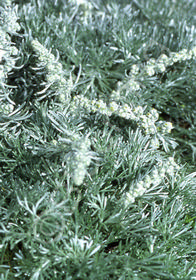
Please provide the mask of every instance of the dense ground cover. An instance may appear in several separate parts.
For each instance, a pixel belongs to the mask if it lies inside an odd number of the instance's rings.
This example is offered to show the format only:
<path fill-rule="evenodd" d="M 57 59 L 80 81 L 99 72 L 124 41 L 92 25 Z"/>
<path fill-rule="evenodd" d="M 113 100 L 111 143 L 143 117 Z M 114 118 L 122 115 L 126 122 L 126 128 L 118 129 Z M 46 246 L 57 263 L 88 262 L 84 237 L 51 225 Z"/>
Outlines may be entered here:
<path fill-rule="evenodd" d="M 50 0 L 6 1 L 0 5 L 0 234 L 0 279 L 70 279 L 139 279 L 196 279 L 196 180 L 195 176 L 196 138 L 196 8 L 195 1 L 125 0 L 102 1 Z"/>

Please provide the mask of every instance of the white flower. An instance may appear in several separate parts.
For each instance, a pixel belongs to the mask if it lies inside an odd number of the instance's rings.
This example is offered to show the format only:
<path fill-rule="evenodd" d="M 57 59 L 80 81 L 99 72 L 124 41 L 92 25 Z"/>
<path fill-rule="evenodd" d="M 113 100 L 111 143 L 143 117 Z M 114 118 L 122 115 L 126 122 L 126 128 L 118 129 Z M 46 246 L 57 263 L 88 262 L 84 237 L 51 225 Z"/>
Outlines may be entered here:
<path fill-rule="evenodd" d="M 126 195 L 126 199 L 125 203 L 126 205 L 130 203 L 134 203 L 135 199 L 135 198 L 131 192 L 128 192 Z"/>
<path fill-rule="evenodd" d="M 2 104 L 0 107 L 0 111 L 5 114 L 9 114 L 13 111 L 14 107 L 12 104 Z"/>
<path fill-rule="evenodd" d="M 156 122 L 158 120 L 159 116 L 159 114 L 156 109 L 152 108 L 148 114 L 147 112 L 147 117 L 153 121 L 154 122 Z"/>
<path fill-rule="evenodd" d="M 125 203 L 127 204 L 132 203 L 134 203 L 136 197 L 142 196 L 145 193 L 146 189 L 144 181 L 140 181 L 136 184 L 136 188 L 134 189 L 129 190 L 126 195 L 126 199 Z"/>
<path fill-rule="evenodd" d="M 91 3 L 90 3 L 86 0 L 74 0 L 77 5 L 86 5 L 90 7 L 92 6 Z"/>
<path fill-rule="evenodd" d="M 58 97 L 60 102 L 63 103 L 67 102 L 66 101 L 66 98 L 64 93 L 61 93 Z"/>
<path fill-rule="evenodd" d="M 0 49 L 0 61 L 1 61 L 3 57 L 6 53 L 6 51 L 2 49 Z"/>
<path fill-rule="evenodd" d="M 128 119 L 135 120 L 136 118 L 130 106 L 126 104 L 124 104 L 124 105 L 120 107 L 119 112 L 119 116 L 124 117 L 122 118 Z"/>
<path fill-rule="evenodd" d="M 99 100 L 96 104 L 96 105 L 101 113 L 106 114 L 108 109 L 107 106 L 107 105 L 103 100 Z"/>
<path fill-rule="evenodd" d="M 181 61 L 188 59 L 189 59 L 189 57 L 187 49 L 182 49 L 178 54 L 180 58 L 180 60 L 183 60 Z"/>
<path fill-rule="evenodd" d="M 137 187 L 134 191 L 133 194 L 134 197 L 138 197 L 143 195 L 146 190 L 146 189 L 143 184 L 139 183 L 138 182 Z"/>
<path fill-rule="evenodd" d="M 152 126 L 148 126 L 145 131 L 147 135 L 148 134 L 155 134 L 156 133 L 156 129 L 155 125 L 150 125 Z"/>
<path fill-rule="evenodd" d="M 173 124 L 170 122 L 165 122 L 164 126 L 165 130 L 166 133 L 170 133 L 173 128 Z"/>
<path fill-rule="evenodd" d="M 131 68 L 131 74 L 133 75 L 137 75 L 139 72 L 139 66 L 135 64 L 133 64 Z"/>
<path fill-rule="evenodd" d="M 156 66 L 157 71 L 163 73 L 161 72 L 165 72 L 166 68 L 164 64 L 162 63 L 157 63 Z"/>
<path fill-rule="evenodd" d="M 115 92 L 113 89 L 111 96 L 110 95 L 111 100 L 115 100 L 116 101 L 120 100 L 120 91 L 118 88 Z"/>
<path fill-rule="evenodd" d="M 150 176 L 148 174 L 145 178 L 145 183 L 147 188 L 150 187 L 150 186 L 152 183 L 153 182 Z"/>
<path fill-rule="evenodd" d="M 47 74 L 47 79 L 49 83 L 59 82 L 58 81 L 60 80 L 60 76 L 57 74 L 52 74 L 54 75 L 49 74 L 48 76 Z"/>
<path fill-rule="evenodd" d="M 152 171 L 152 175 L 154 178 L 159 177 L 158 171 L 159 170 L 155 169 Z"/>
<path fill-rule="evenodd" d="M 135 107 L 133 111 L 135 115 L 140 117 L 141 116 L 143 115 L 143 111 L 144 111 L 143 107 L 139 106 L 136 107 L 136 109 Z"/>
<path fill-rule="evenodd" d="M 91 143 L 89 139 L 88 138 L 77 141 L 78 142 L 74 143 L 75 155 L 73 165 L 74 169 L 73 176 L 73 180 L 75 184 L 79 186 L 80 185 L 82 184 L 84 179 L 87 172 L 87 168 L 90 164 L 91 162 L 91 158 L 90 154 L 88 150 L 90 146 Z"/>
<path fill-rule="evenodd" d="M 163 133 L 170 133 L 173 128 L 173 126 L 171 122 L 159 121 L 158 124 L 157 129 Z"/>
<path fill-rule="evenodd" d="M 5 77 L 4 71 L 1 69 L 0 70 L 0 81 L 3 81 Z"/>
<path fill-rule="evenodd" d="M 138 91 L 140 88 L 140 86 L 138 82 L 133 79 L 130 79 L 129 83 L 128 81 L 128 86 L 129 86 L 131 90 L 136 91 Z"/>
<path fill-rule="evenodd" d="M 167 65 L 167 64 L 169 60 L 168 56 L 164 54 L 161 54 L 158 59 L 158 63 L 161 63 Z"/>
<path fill-rule="evenodd" d="M 181 56 L 177 53 L 173 52 L 172 54 L 171 52 L 171 58 L 174 63 L 178 62 L 179 60 L 180 62 Z"/>
<path fill-rule="evenodd" d="M 73 180 L 75 184 L 76 185 L 78 186 L 82 184 L 86 174 L 86 170 L 82 164 L 81 166 L 77 166 L 79 167 L 75 169 L 73 177 Z"/>
<path fill-rule="evenodd" d="M 192 48 L 194 49 L 190 50 L 192 51 L 192 54 L 195 58 L 196 56 L 196 46 Z"/>
<path fill-rule="evenodd" d="M 18 49 L 16 47 L 12 46 L 10 49 L 10 55 L 16 56 L 18 53 Z"/>
<path fill-rule="evenodd" d="M 171 177 L 174 173 L 174 167 L 171 165 L 170 165 L 167 171 L 167 172 Z"/>
<path fill-rule="evenodd" d="M 146 65 L 145 70 L 146 74 L 149 76 L 153 76 L 155 73 L 155 67 L 154 66 L 150 66 Z"/>
<path fill-rule="evenodd" d="M 52 141 L 52 142 L 54 146 L 57 146 L 57 142 L 54 138 Z"/>
<path fill-rule="evenodd" d="M 88 107 L 92 109 L 91 110 L 94 114 L 97 110 L 96 101 L 95 100 L 91 100 L 89 105 L 92 107 Z"/>
<path fill-rule="evenodd" d="M 156 60 L 154 58 L 150 58 L 147 63 L 147 65 L 152 66 L 154 66 L 156 64 Z"/>
<path fill-rule="evenodd" d="M 160 177 L 163 178 L 165 177 L 166 170 L 165 167 L 162 167 L 160 171 Z"/>
<path fill-rule="evenodd" d="M 112 101 L 109 105 L 109 109 L 112 111 L 110 112 L 114 112 L 117 111 L 119 107 L 117 103 L 113 101 L 113 103 Z"/>
<path fill-rule="evenodd" d="M 159 145 L 159 140 L 157 138 L 151 139 L 150 145 L 151 143 L 151 148 L 155 149 L 159 148 L 160 144 Z"/>

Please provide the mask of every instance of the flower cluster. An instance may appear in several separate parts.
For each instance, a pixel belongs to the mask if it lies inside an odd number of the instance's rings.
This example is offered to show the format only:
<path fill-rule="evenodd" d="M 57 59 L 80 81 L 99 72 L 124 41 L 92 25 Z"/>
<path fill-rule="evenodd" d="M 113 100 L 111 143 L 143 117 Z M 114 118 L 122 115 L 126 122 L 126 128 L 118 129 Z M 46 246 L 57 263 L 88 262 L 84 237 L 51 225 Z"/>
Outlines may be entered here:
<path fill-rule="evenodd" d="M 88 24 L 88 18 L 92 16 L 93 5 L 89 2 L 91 1 L 85 0 L 72 0 L 75 5 L 80 6 L 81 9 L 83 13 L 81 17 L 82 23 L 86 25 Z"/>
<path fill-rule="evenodd" d="M 137 70 L 139 71 L 139 67 L 137 65 L 133 65 L 133 73 L 131 69 L 131 72 L 127 81 L 124 83 L 120 81 L 117 85 L 117 89 L 113 91 L 110 97 L 112 100 L 119 101 L 121 99 L 122 91 L 128 89 L 130 93 L 131 92 L 136 92 L 140 90 L 140 84 L 136 79 L 136 75 L 140 72 L 137 72 Z"/>
<path fill-rule="evenodd" d="M 4 8 L 0 6 L 0 15 L 1 13 L 0 22 L 0 39 L 1 37 L 0 44 L 0 82 L 3 83 L 7 76 L 7 73 L 11 71 L 12 70 L 14 66 L 16 61 L 16 57 L 18 53 L 18 51 L 11 41 L 11 39 L 10 34 L 11 34 L 19 30 L 20 28 L 19 24 L 16 22 L 18 18 L 17 19 L 16 12 L 16 7 L 12 8 L 9 6 L 5 6 Z"/>
<path fill-rule="evenodd" d="M 144 130 L 146 134 L 156 134 L 157 131 L 161 131 L 163 133 L 170 133 L 172 128 L 172 124 L 169 122 L 161 121 L 157 122 L 159 115 L 156 109 L 151 109 L 146 115 L 144 112 L 144 108 L 140 106 L 133 108 L 127 104 L 121 105 L 118 104 L 114 101 L 110 102 L 108 106 L 103 100 L 91 100 L 91 102 L 88 98 L 80 96 L 74 96 L 73 101 L 71 105 L 72 110 L 74 110 L 80 106 L 84 107 L 86 109 L 90 112 L 98 112 L 105 115 L 110 116 L 113 114 L 126 119 L 135 121 L 138 125 L 140 127 Z"/>
<path fill-rule="evenodd" d="M 134 202 L 136 197 L 142 196 L 146 191 L 148 189 L 153 186 L 157 186 L 160 185 L 163 180 L 169 176 L 173 176 L 180 168 L 180 167 L 175 161 L 173 157 L 169 157 L 166 162 L 159 162 L 158 166 L 153 169 L 151 173 L 144 178 L 144 180 L 139 180 L 141 181 L 137 182 L 136 187 L 133 189 L 129 190 L 126 195 L 126 204 L 132 203 Z"/>
<path fill-rule="evenodd" d="M 57 146 L 59 142 L 64 144 L 66 142 L 71 143 L 71 152 L 67 154 L 65 158 L 63 154 L 63 156 L 64 160 L 66 157 L 66 162 L 69 162 L 72 171 L 72 178 L 75 185 L 79 186 L 83 183 L 85 176 L 87 173 L 87 169 L 91 162 L 92 158 L 96 159 L 95 158 L 95 153 L 91 151 L 90 152 L 90 147 L 91 143 L 89 138 L 85 137 L 85 138 L 76 133 L 70 133 L 70 139 L 65 141 L 65 139 L 60 137 L 59 138 L 58 140 L 52 140 L 51 143 L 53 146 Z M 62 166 L 65 166 L 65 163 L 63 159 L 62 164 Z"/>
<path fill-rule="evenodd" d="M 89 1 L 85 0 L 71 0 L 77 5 L 84 5 L 84 7 L 89 9 L 92 8 L 92 5 Z"/>
<path fill-rule="evenodd" d="M 156 60 L 153 58 L 150 59 L 144 67 L 143 70 L 146 75 L 151 76 L 155 75 L 157 73 L 162 73 L 166 71 L 166 67 L 171 66 L 176 63 L 196 58 L 196 46 L 191 49 L 192 50 L 182 49 L 181 51 L 177 52 L 171 52 L 169 56 L 165 55 L 167 54 L 162 54 L 159 56 L 157 60 Z M 134 64 L 133 69 L 136 67 Z M 136 74 L 137 74 L 140 72 L 138 71 Z"/>
<path fill-rule="evenodd" d="M 167 67 L 179 62 L 196 58 L 196 46 L 190 50 L 184 49 L 178 52 L 171 52 L 169 57 L 165 54 L 161 54 L 157 59 L 152 58 L 148 60 L 146 64 L 141 66 L 134 64 L 132 65 L 128 79 L 125 83 L 121 82 L 118 83 L 117 88 L 116 90 L 112 92 L 111 99 L 116 101 L 120 100 L 123 89 L 128 89 L 130 93 L 131 92 L 136 92 L 140 90 L 141 88 L 139 81 L 137 81 L 139 75 L 149 76 L 150 77 L 156 75 L 156 74 L 165 72 Z"/>
<path fill-rule="evenodd" d="M 157 127 L 156 129 L 155 122 L 158 120 L 159 116 L 159 115 L 156 109 L 152 108 L 154 109 L 150 109 L 152 110 L 145 115 L 143 113 L 140 118 L 141 120 L 141 125 L 145 130 L 147 134 L 152 134 L 156 133 Z"/>
<path fill-rule="evenodd" d="M 89 102 L 86 98 L 82 104 L 86 107 L 90 108 L 92 105 L 92 111 L 99 111 L 104 114 L 111 115 L 112 112 L 124 118 L 134 120 L 145 130 L 146 134 L 154 134 L 158 131 L 162 132 L 163 134 L 170 133 L 173 128 L 172 122 L 158 121 L 158 112 L 154 109 L 150 110 L 152 111 L 146 115 L 143 112 L 143 107 L 139 106 L 133 109 L 128 105 L 118 106 L 115 102 L 120 101 L 121 97 L 121 93 L 124 88 L 128 88 L 130 92 L 140 91 L 140 84 L 137 80 L 137 76 L 143 74 L 143 75 L 152 76 L 158 73 L 166 72 L 166 67 L 170 66 L 177 62 L 181 62 L 186 60 L 195 59 L 196 57 L 196 46 L 190 50 L 184 49 L 178 52 L 171 52 L 169 58 L 166 54 L 161 54 L 157 60 L 151 58 L 141 70 L 138 65 L 134 64 L 132 65 L 128 80 L 126 83 L 120 82 L 118 84 L 117 90 L 112 92 L 111 97 L 112 102 L 110 103 L 109 107 L 101 101 L 97 101 Z M 155 139 L 154 146 L 159 146 L 158 139 Z M 99 107 L 98 103 L 102 103 L 103 104 Z"/>
<path fill-rule="evenodd" d="M 157 130 L 162 132 L 163 134 L 166 133 L 170 133 L 173 128 L 173 126 L 171 122 L 159 121 L 157 126 Z"/>
<path fill-rule="evenodd" d="M 155 134 L 153 138 L 151 138 L 150 143 L 150 147 L 153 149 L 158 149 L 160 145 L 158 138 L 157 138 Z"/>
<path fill-rule="evenodd" d="M 11 7 L 11 1 L 7 1 L 9 0 L 5 1 L 5 7 L 0 7 L 0 11 L 1 15 L 0 20 L 0 28 L 6 32 L 10 33 L 11 34 L 16 32 L 20 30 L 20 26 L 17 22 L 18 19 L 17 14 L 17 6 Z"/>
<path fill-rule="evenodd" d="M 15 65 L 16 59 L 18 52 L 17 48 L 11 44 L 11 39 L 9 35 L 4 31 L 0 27 L 0 36 L 1 40 L 0 45 L 0 82 L 2 82 L 6 79 L 7 75 L 7 73 L 11 71 Z"/>
<path fill-rule="evenodd" d="M 196 47 L 193 48 L 193 49 L 189 51 L 186 49 L 184 49 L 179 52 L 171 52 L 169 58 L 168 56 L 164 54 L 160 55 L 158 59 L 156 60 L 153 58 L 150 59 L 144 67 L 144 69 L 143 70 L 146 75 L 151 76 L 152 76 L 158 73 L 162 73 L 166 71 L 166 67 L 171 66 L 176 63 L 179 62 L 181 62 L 187 60 L 194 59 L 196 56 L 195 57 L 196 51 Z"/>
<path fill-rule="evenodd" d="M 6 80 L 8 73 L 14 68 L 16 61 L 18 53 L 18 49 L 12 44 L 10 34 L 13 34 L 21 28 L 17 22 L 17 10 L 16 6 L 11 8 L 11 2 L 7 0 L 4 4 L 4 7 L 0 7 L 0 39 L 1 37 L 0 44 L 0 113 L 5 115 L 9 114 L 13 111 L 14 107 L 13 106 L 14 102 L 9 99 L 9 93 L 11 93 L 11 89 L 6 88 L 6 93 L 5 95 Z"/>
<path fill-rule="evenodd" d="M 64 102 L 69 99 L 70 95 L 70 93 L 73 87 L 73 83 L 71 75 L 68 80 L 64 78 L 64 73 L 63 69 L 62 64 L 58 62 L 54 55 L 49 51 L 38 41 L 33 39 L 32 44 L 32 45 L 35 51 L 38 55 L 39 56 L 40 66 L 42 66 L 46 67 L 47 71 L 47 80 L 49 84 L 54 86 L 55 84 L 57 85 L 56 90 L 56 94 L 59 95 L 60 100 Z"/>
<path fill-rule="evenodd" d="M 129 88 L 131 91 L 136 91 L 140 90 L 140 85 L 132 76 L 132 79 L 129 79 L 127 84 L 126 84 Z"/>
<path fill-rule="evenodd" d="M 74 183 L 78 186 L 82 184 L 85 176 L 86 174 L 87 167 L 90 165 L 91 159 L 91 155 L 89 151 L 90 145 L 91 144 L 89 139 L 87 138 L 83 139 L 85 140 L 76 141 L 74 144 L 74 148 L 73 146 L 75 152 L 73 168 L 74 169 L 73 174 L 73 179 Z"/>
<path fill-rule="evenodd" d="M 55 139 L 52 140 L 51 143 L 53 147 L 57 147 L 59 145 L 57 144 L 63 145 L 63 147 L 69 146 L 69 149 L 68 149 L 66 154 L 62 153 L 62 166 L 65 167 L 67 163 L 71 169 L 72 178 L 75 185 L 79 186 L 82 184 L 86 174 L 87 174 L 87 169 L 90 164 L 92 159 L 96 159 L 95 154 L 94 152 L 90 151 L 91 142 L 88 136 L 84 137 L 81 137 L 81 135 L 75 132 L 70 130 L 71 131 L 67 131 L 67 133 L 66 138 L 58 136 L 57 140 Z"/>
<path fill-rule="evenodd" d="M 2 103 L 4 104 L 0 104 L 0 113 L 2 114 L 9 115 L 12 111 L 13 113 L 14 106 L 10 103 Z"/>

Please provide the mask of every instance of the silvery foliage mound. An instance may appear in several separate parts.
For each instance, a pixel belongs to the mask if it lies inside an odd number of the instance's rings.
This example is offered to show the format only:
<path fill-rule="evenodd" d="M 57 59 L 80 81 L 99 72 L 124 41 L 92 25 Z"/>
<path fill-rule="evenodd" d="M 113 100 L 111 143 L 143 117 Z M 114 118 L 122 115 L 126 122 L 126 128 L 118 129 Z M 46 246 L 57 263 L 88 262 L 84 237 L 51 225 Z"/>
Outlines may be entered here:
<path fill-rule="evenodd" d="M 194 155 L 195 111 L 193 107 L 196 48 L 195 42 L 194 15 L 185 22 L 183 17 L 196 8 L 193 2 L 177 1 L 129 1 L 45 1 L 33 0 L 18 2 L 5 1 L 0 8 L 0 170 L 1 174 L 0 223 L 0 279 L 181 279 L 195 279 L 196 274 L 195 255 L 196 250 L 195 219 L 195 188 Z"/>

